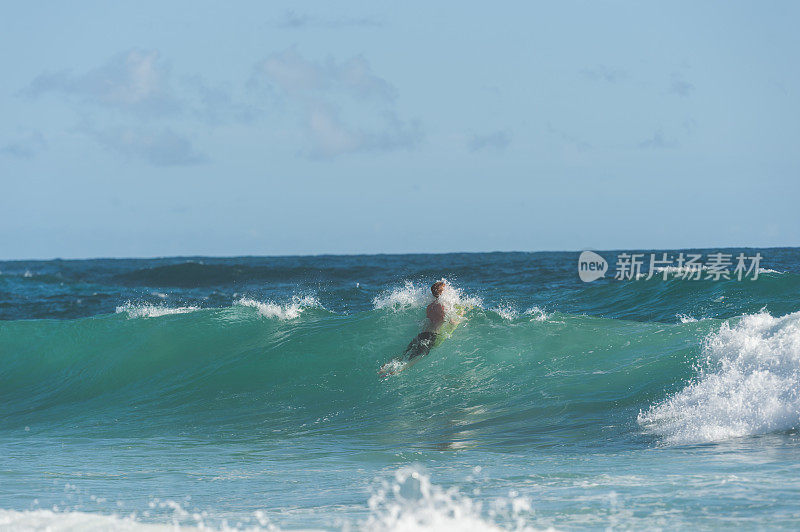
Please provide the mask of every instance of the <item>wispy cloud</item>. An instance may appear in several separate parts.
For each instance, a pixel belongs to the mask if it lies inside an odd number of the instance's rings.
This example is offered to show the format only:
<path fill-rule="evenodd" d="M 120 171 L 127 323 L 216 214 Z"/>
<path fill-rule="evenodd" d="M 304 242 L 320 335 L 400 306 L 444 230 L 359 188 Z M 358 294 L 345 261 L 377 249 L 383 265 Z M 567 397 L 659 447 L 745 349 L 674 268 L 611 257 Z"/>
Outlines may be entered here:
<path fill-rule="evenodd" d="M 235 101 L 230 87 L 210 84 L 199 75 L 185 76 L 181 85 L 173 83 L 170 69 L 156 50 L 133 49 L 114 55 L 103 65 L 81 74 L 64 71 L 56 73 L 44 73 L 36 77 L 21 93 L 33 98 L 49 94 L 57 94 L 68 98 L 79 104 L 123 111 L 138 119 L 171 118 L 178 116 L 217 124 L 251 122 L 257 114 L 254 107 Z"/>
<path fill-rule="evenodd" d="M 11 156 L 19 158 L 28 159 L 33 157 L 46 147 L 46 142 L 41 132 L 35 131 L 19 137 L 8 142 L 0 148 L 0 154 Z"/>
<path fill-rule="evenodd" d="M 467 145 L 469 151 L 474 152 L 482 150 L 486 150 L 501 151 L 506 149 L 511 143 L 512 139 L 511 135 L 506 131 L 500 130 L 494 132 L 482 135 L 474 135 L 468 140 Z"/>
<path fill-rule="evenodd" d="M 374 74 L 368 62 L 360 55 L 338 63 L 334 58 L 329 57 L 323 61 L 314 61 L 303 58 L 294 48 L 292 48 L 270 55 L 256 66 L 256 77 L 276 86 L 288 94 L 294 96 L 316 92 L 326 92 L 339 91 L 359 97 L 377 98 L 391 100 L 396 96 L 396 89 L 387 81 Z"/>
<path fill-rule="evenodd" d="M 307 138 L 306 155 L 312 158 L 330 158 L 346 153 L 370 151 L 385 151 L 412 147 L 420 141 L 422 136 L 420 124 L 399 119 L 395 104 L 397 92 L 394 86 L 376 74 L 364 57 L 358 56 L 342 61 L 329 57 L 322 61 L 308 60 L 294 49 L 290 49 L 270 55 L 256 65 L 252 83 L 257 86 L 267 86 L 297 107 Z"/>
<path fill-rule="evenodd" d="M 78 130 L 112 151 L 160 166 L 194 164 L 204 161 L 205 157 L 196 152 L 188 138 L 172 130 L 176 120 L 180 120 L 184 127 L 196 127 L 201 125 L 248 124 L 253 122 L 261 115 L 256 107 L 240 101 L 229 86 L 211 84 L 199 75 L 184 76 L 178 82 L 174 81 L 169 67 L 157 50 L 132 49 L 112 56 L 104 64 L 82 73 L 68 71 L 40 74 L 21 92 L 32 99 L 50 95 L 59 96 L 74 109 L 84 124 L 91 115 L 91 123 L 107 120 L 119 124 L 122 120 L 128 124 L 102 129 L 95 127 L 78 126 Z M 6 145 L 7 152 L 22 155 L 32 151 L 19 143 Z"/>
<path fill-rule="evenodd" d="M 323 104 L 318 104 L 309 109 L 306 128 L 310 145 L 306 153 L 311 159 L 326 159 L 346 153 L 374 151 L 391 151 L 396 149 L 411 148 L 419 141 L 421 134 L 419 125 L 415 123 L 410 124 L 400 121 L 392 114 L 385 116 L 383 127 L 370 129 L 347 124 L 342 121 L 338 110 Z"/>
<path fill-rule="evenodd" d="M 175 114 L 181 110 L 181 105 L 170 89 L 168 82 L 168 68 L 161 62 L 158 51 L 146 51 L 135 49 L 115 55 L 103 65 L 82 74 L 75 74 L 70 71 L 42 74 L 35 78 L 27 88 L 23 90 L 23 94 L 34 97 L 50 93 L 57 93 L 76 98 L 85 103 L 118 109 L 142 115 L 154 115 Z"/>
<path fill-rule="evenodd" d="M 678 74 L 673 73 L 672 77 L 671 82 L 669 89 L 669 93 L 677 95 L 683 97 L 688 97 L 695 90 L 695 86 L 691 83 L 682 78 L 683 77 Z"/>
<path fill-rule="evenodd" d="M 315 16 L 304 13 L 299 13 L 292 10 L 287 10 L 282 17 L 275 25 L 280 28 L 289 29 L 318 28 L 323 28 L 334 29 L 352 27 L 379 27 L 384 25 L 381 21 L 371 18 L 366 17 L 356 18 L 344 18 L 328 19 Z"/>
<path fill-rule="evenodd" d="M 174 132 L 169 128 L 153 130 L 141 128 L 121 127 L 97 129 L 86 128 L 86 132 L 99 143 L 110 150 L 130 158 L 141 160 L 156 166 L 180 166 L 197 164 L 205 162 L 206 158 L 195 151 L 189 139 Z"/>
<path fill-rule="evenodd" d="M 551 123 L 547 122 L 547 131 L 561 140 L 575 147 L 580 152 L 584 152 L 590 149 L 591 145 L 588 141 L 584 140 L 555 127 Z"/>
<path fill-rule="evenodd" d="M 627 73 L 623 70 L 603 65 L 599 65 L 592 68 L 586 68 L 581 71 L 582 76 L 593 81 L 604 81 L 610 83 L 615 83 L 623 80 L 627 78 Z"/>
<path fill-rule="evenodd" d="M 639 149 L 655 149 L 672 148 L 677 145 L 676 141 L 666 139 L 661 129 L 658 129 L 654 134 L 638 144 Z"/>
<path fill-rule="evenodd" d="M 211 84 L 199 75 L 184 77 L 182 85 L 188 94 L 187 99 L 191 99 L 191 103 L 186 105 L 190 116 L 208 124 L 215 125 L 234 123 L 245 124 L 250 124 L 256 121 L 261 114 L 258 108 L 253 105 L 237 100 L 234 96 L 234 91 L 228 86 Z"/>

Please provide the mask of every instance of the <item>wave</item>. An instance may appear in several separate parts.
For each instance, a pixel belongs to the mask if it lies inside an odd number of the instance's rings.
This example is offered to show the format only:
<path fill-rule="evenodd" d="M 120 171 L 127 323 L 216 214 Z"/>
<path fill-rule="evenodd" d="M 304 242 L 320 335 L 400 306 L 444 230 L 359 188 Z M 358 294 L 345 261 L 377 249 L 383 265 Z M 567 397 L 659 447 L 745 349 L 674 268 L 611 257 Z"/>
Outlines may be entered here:
<path fill-rule="evenodd" d="M 684 444 L 711 442 L 778 431 L 797 430 L 800 426 L 800 311 L 781 317 L 774 317 L 765 311 L 757 314 L 745 316 L 734 325 L 723 323 L 720 329 L 706 338 L 703 353 L 706 357 L 693 381 L 683 389 L 638 415 L 638 421 L 646 430 L 659 436 L 665 443 Z"/>
<path fill-rule="evenodd" d="M 149 524 L 140 522 L 129 516 L 106 515 L 77 511 L 62 512 L 49 510 L 31 510 L 21 511 L 0 509 L 0 526 L 4 530 L 9 532 L 39 530 L 117 530 L 149 532 L 162 532 L 186 530 L 206 530 L 204 526 L 194 527 L 179 526 L 172 524 Z"/>
<path fill-rule="evenodd" d="M 489 512 L 478 502 L 454 488 L 446 490 L 432 483 L 429 476 L 414 467 L 405 467 L 396 471 L 391 481 L 383 481 L 373 493 L 368 502 L 371 514 L 361 528 L 368 530 L 425 531 L 447 531 L 480 530 L 497 531 L 509 529 L 531 531 L 535 529 L 525 524 L 534 514 L 530 500 L 513 492 L 507 497 L 501 497 L 491 501 Z M 510 526 L 502 526 L 497 522 L 510 523 Z"/>
<path fill-rule="evenodd" d="M 680 313 L 676 315 L 676 317 L 680 322 L 681 323 L 694 323 L 700 320 L 698 320 L 698 319 L 688 315 L 686 314 Z"/>
<path fill-rule="evenodd" d="M 247 307 L 255 308 L 261 316 L 269 318 L 292 319 L 296 319 L 307 309 L 312 308 L 325 309 L 316 298 L 312 296 L 298 296 L 294 295 L 289 303 L 282 305 L 270 301 L 264 302 L 255 300 L 248 298 L 242 298 L 236 301 L 236 305 Z"/>
<path fill-rule="evenodd" d="M 486 505 L 455 488 L 446 489 L 434 483 L 425 472 L 414 466 L 406 466 L 397 470 L 386 479 L 377 479 L 363 508 L 364 518 L 329 516 L 330 521 L 322 526 L 352 530 L 377 531 L 458 531 L 466 530 L 497 531 L 507 530 L 534 531 L 527 523 L 535 517 L 531 500 L 512 491 L 507 497 L 495 497 Z M 39 509 L 21 511 L 0 508 L 0 528 L 8 532 L 35 530 L 123 530 L 134 532 L 198 531 L 205 530 L 261 532 L 280 530 L 280 514 L 273 517 L 269 511 L 259 510 L 235 517 L 235 525 L 231 526 L 229 516 L 217 516 L 212 512 L 186 509 L 181 503 L 171 500 L 151 499 L 148 511 L 124 515 L 95 513 L 75 510 Z M 476 466 L 475 471 L 480 472 L 481 468 Z"/>
<path fill-rule="evenodd" d="M 395 310 L 425 306 L 433 300 L 429 285 L 422 285 L 416 284 L 411 281 L 406 281 L 403 286 L 388 290 L 380 294 L 373 299 L 373 309 L 390 309 Z M 463 290 L 455 287 L 445 279 L 439 279 L 447 283 L 444 292 L 439 298 L 446 306 L 451 307 L 458 305 L 465 307 L 481 307 L 483 303 L 482 299 L 476 296 L 466 295 Z"/>
<path fill-rule="evenodd" d="M 303 280 L 321 280 L 348 279 L 366 269 L 361 266 L 346 261 L 341 264 L 323 266 L 310 262 L 314 259 L 307 258 L 298 262 L 298 258 L 272 258 L 269 265 L 258 265 L 242 263 L 229 264 L 223 259 L 192 260 L 137 269 L 113 275 L 113 279 L 117 282 L 128 285 L 183 287 L 217 286 L 237 283 L 256 282 L 273 282 L 282 283 Z"/>
<path fill-rule="evenodd" d="M 183 314 L 200 310 L 200 307 L 193 306 L 177 307 L 171 307 L 141 303 L 133 303 L 129 301 L 123 305 L 116 307 L 116 313 L 121 314 L 125 314 L 131 318 L 150 318 L 176 314 Z"/>
<path fill-rule="evenodd" d="M 281 304 L 270 301 L 261 301 L 245 297 L 240 298 L 234 302 L 233 308 L 240 307 L 255 309 L 261 317 L 289 320 L 298 318 L 306 310 L 312 308 L 325 309 L 314 296 L 299 296 L 295 295 L 287 303 Z M 137 303 L 129 301 L 115 309 L 117 314 L 124 314 L 131 318 L 152 318 L 170 315 L 190 313 L 203 310 L 200 306 L 186 306 L 170 307 L 163 304 Z M 166 298 L 164 294 L 156 293 L 158 297 Z M 210 311 L 223 310 L 211 308 L 205 310 Z"/>
<path fill-rule="evenodd" d="M 427 288 L 423 286 L 419 286 L 410 281 L 406 281 L 403 287 L 390 290 L 383 293 L 377 296 L 373 299 L 373 307 L 376 309 L 398 309 L 408 307 L 417 307 L 426 305 L 432 300 L 432 296 Z"/>
<path fill-rule="evenodd" d="M 510 444 L 549 443 L 557 432 L 565 436 L 563 444 L 592 440 L 574 427 L 587 425 L 602 431 L 604 418 L 625 422 L 652 392 L 690 374 L 684 363 L 689 341 L 712 324 L 648 324 L 532 311 L 512 319 L 479 307 L 472 308 L 455 334 L 414 367 L 384 382 L 378 378 L 377 369 L 400 353 L 420 329 L 421 309 L 379 309 L 353 314 L 327 313 L 312 300 L 299 298 L 285 306 L 246 302 L 232 307 L 172 313 L 134 307 L 145 319 L 130 319 L 127 313 L 74 320 L 0 322 L 0 345 L 4 346 L 0 378 L 0 414 L 6 421 L 4 430 L 56 431 L 71 430 L 97 434 L 213 434 L 225 431 L 265 438 L 311 432 L 347 433 L 379 440 L 389 438 L 412 445 L 470 446 L 502 441 Z M 652 359 L 642 358 L 641 351 L 661 354 Z"/>
<path fill-rule="evenodd" d="M 52 431 L 66 429 L 108 434 L 143 433 L 188 435 L 226 430 L 255 437 L 322 432 L 455 448 L 474 445 L 588 445 L 599 438 L 630 438 L 643 431 L 664 444 L 696 443 L 800 428 L 800 312 L 778 317 L 762 312 L 731 320 L 680 318 L 678 323 L 638 322 L 527 309 L 470 307 L 457 331 L 413 368 L 382 382 L 376 370 L 401 352 L 419 330 L 424 317 L 421 294 L 422 288 L 409 283 L 378 297 L 372 310 L 354 313 L 330 313 L 312 296 L 296 296 L 282 303 L 242 298 L 231 307 L 211 308 L 150 306 L 130 303 L 120 307 L 117 314 L 78 319 L 0 322 L 2 361 L 0 368 L 0 416 L 6 420 L 4 430 Z M 450 301 L 478 301 L 454 290 Z"/>
<path fill-rule="evenodd" d="M 547 321 L 551 316 L 537 306 L 532 307 L 526 310 L 521 314 L 513 305 L 508 304 L 490 308 L 489 310 L 497 314 L 507 321 L 514 321 L 518 319 L 522 316 L 530 317 L 531 320 L 540 321 Z"/>

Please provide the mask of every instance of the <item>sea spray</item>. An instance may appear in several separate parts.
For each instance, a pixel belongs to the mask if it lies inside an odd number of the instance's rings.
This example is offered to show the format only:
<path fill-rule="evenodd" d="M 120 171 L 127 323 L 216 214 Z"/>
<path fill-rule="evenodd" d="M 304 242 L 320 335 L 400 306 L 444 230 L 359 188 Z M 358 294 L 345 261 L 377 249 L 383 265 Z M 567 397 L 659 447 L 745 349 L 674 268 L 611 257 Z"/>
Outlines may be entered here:
<path fill-rule="evenodd" d="M 718 332 L 711 334 L 705 341 L 704 351 L 705 359 L 700 363 L 697 376 L 685 388 L 639 414 L 638 421 L 645 429 L 660 436 L 665 443 L 700 443 L 758 434 L 796 429 L 800 426 L 800 312 L 774 318 L 767 311 L 743 317 L 736 324 L 723 323 Z"/>
<path fill-rule="evenodd" d="M 201 307 L 192 306 L 174 307 L 170 307 L 163 305 L 155 305 L 143 303 L 134 303 L 129 301 L 122 305 L 117 307 L 116 313 L 121 314 L 125 314 L 131 318 L 151 318 L 175 314 L 183 314 L 196 311 Z"/>
<path fill-rule="evenodd" d="M 528 498 L 512 492 L 507 498 L 497 498 L 484 505 L 482 501 L 473 499 L 453 487 L 446 489 L 432 483 L 428 475 L 417 467 L 409 466 L 396 471 L 391 480 L 382 480 L 369 499 L 370 516 L 362 525 L 362 529 L 370 531 L 499 531 L 504 530 L 531 531 L 536 530 L 525 523 L 533 514 L 531 502 Z"/>
<path fill-rule="evenodd" d="M 260 316 L 268 318 L 277 318 L 289 320 L 298 318 L 306 309 L 313 308 L 323 308 L 317 299 L 311 296 L 301 296 L 293 295 L 290 302 L 283 305 L 269 301 L 264 302 L 245 297 L 236 301 L 236 305 L 255 308 Z"/>

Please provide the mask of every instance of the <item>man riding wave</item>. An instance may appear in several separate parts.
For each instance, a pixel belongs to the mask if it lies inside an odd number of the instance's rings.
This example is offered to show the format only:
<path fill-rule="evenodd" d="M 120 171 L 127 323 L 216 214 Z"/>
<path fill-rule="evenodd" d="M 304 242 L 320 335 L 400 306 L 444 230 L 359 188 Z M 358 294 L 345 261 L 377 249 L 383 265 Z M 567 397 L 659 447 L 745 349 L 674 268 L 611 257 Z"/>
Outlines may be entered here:
<path fill-rule="evenodd" d="M 398 373 L 415 362 L 420 358 L 428 354 L 431 349 L 437 345 L 452 332 L 452 328 L 456 327 L 463 316 L 464 309 L 456 306 L 457 312 L 453 313 L 453 308 L 444 301 L 443 295 L 448 286 L 444 280 L 433 283 L 430 289 L 435 299 L 426 307 L 426 322 L 423 329 L 408 345 L 402 354 L 382 366 L 378 373 L 383 377 Z"/>
<path fill-rule="evenodd" d="M 427 322 L 423 331 L 414 338 L 405 350 L 401 358 L 406 359 L 410 361 L 420 356 L 426 355 L 434 345 L 441 327 L 444 323 L 446 318 L 446 310 L 440 298 L 446 287 L 446 281 L 437 281 L 431 287 L 431 291 L 434 297 L 434 301 L 429 304 L 426 310 Z"/>

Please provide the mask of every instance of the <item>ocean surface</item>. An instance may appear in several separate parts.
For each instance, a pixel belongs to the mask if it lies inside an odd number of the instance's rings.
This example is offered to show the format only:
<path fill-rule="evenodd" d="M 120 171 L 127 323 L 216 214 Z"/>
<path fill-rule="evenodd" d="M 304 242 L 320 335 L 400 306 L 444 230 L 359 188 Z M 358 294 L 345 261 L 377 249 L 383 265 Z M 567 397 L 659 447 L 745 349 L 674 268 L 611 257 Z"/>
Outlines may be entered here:
<path fill-rule="evenodd" d="M 763 256 L 757 280 L 689 280 L 659 275 L 619 281 L 608 276 L 587 284 L 578 279 L 578 253 L 537 253 L 14 261 L 0 262 L 0 530 L 97 530 L 248 529 L 451 530 L 800 528 L 800 249 L 712 250 Z M 378 368 L 401 352 L 423 325 L 430 283 L 443 277 L 451 284 L 450 298 L 470 308 L 452 336 L 406 372 L 379 379 Z M 600 252 L 613 270 L 617 252 Z"/>

